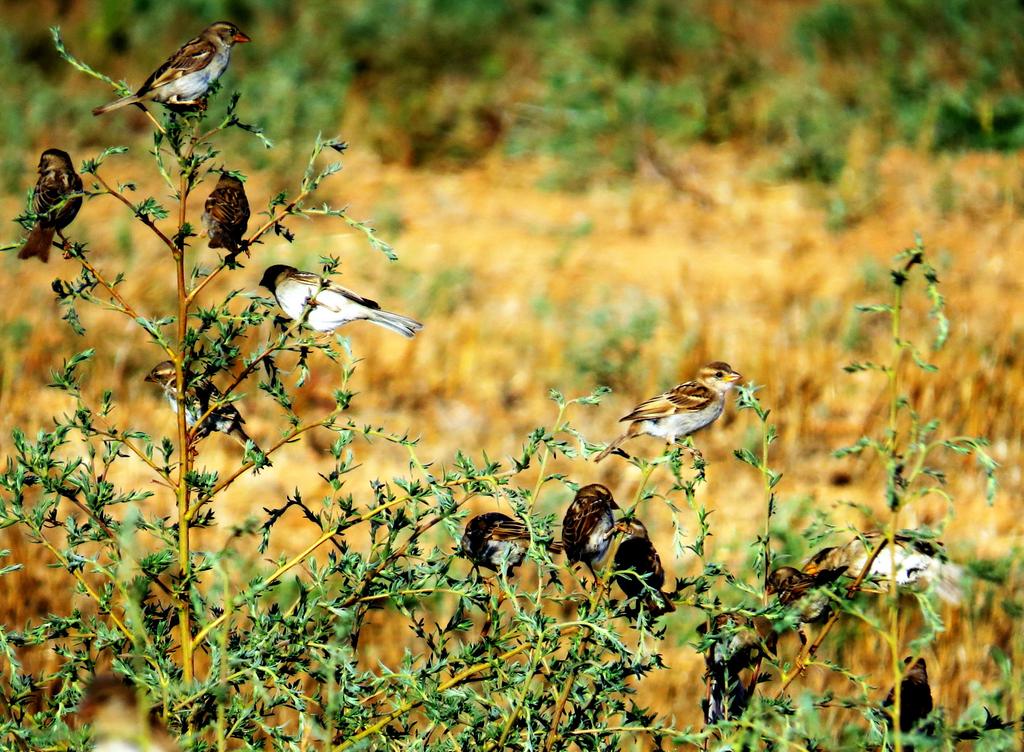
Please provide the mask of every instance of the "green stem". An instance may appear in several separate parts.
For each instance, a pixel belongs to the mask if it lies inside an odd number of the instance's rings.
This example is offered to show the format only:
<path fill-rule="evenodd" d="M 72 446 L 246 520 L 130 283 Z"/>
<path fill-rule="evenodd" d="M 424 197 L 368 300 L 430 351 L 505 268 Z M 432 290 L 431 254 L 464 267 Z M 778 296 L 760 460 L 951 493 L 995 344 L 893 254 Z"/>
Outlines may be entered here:
<path fill-rule="evenodd" d="M 546 466 L 550 455 L 550 450 L 546 444 L 543 447 L 543 454 L 540 461 L 538 476 L 530 497 L 529 505 L 529 509 L 532 513 L 545 479 Z M 551 434 L 553 438 L 561 429 L 563 420 L 567 405 L 563 404 L 560 408 Z"/>
<path fill-rule="evenodd" d="M 900 476 L 903 471 L 898 451 L 898 416 L 900 396 L 900 369 L 904 348 L 901 338 L 902 284 L 896 284 L 891 319 L 892 327 L 891 332 L 893 348 L 892 359 L 888 372 L 890 392 L 888 439 L 886 446 L 889 477 L 886 482 L 890 485 L 888 503 L 890 510 L 889 524 L 886 531 L 890 557 L 889 610 L 889 628 L 887 638 L 889 647 L 894 687 L 892 708 L 894 745 L 895 752 L 903 752 L 902 735 L 900 730 L 902 666 L 899 649 L 899 629 L 900 613 L 897 578 L 896 532 L 898 528 L 900 505 Z"/>

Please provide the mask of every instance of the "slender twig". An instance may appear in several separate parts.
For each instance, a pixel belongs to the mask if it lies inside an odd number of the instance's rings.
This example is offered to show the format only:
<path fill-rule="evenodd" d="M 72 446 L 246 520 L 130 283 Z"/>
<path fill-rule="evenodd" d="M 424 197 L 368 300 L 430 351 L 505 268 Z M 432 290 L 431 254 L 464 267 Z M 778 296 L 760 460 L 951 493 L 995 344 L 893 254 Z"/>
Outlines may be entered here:
<path fill-rule="evenodd" d="M 310 191 L 304 189 L 299 193 L 297 197 L 287 204 L 284 208 L 277 212 L 254 232 L 249 238 L 244 241 L 245 247 L 251 247 L 265 233 L 280 222 L 287 216 L 293 213 L 293 210 L 306 198 L 310 195 Z"/>
<path fill-rule="evenodd" d="M 177 289 L 177 339 L 178 351 L 172 359 L 175 370 L 179 462 L 176 493 L 178 520 L 178 557 L 179 575 L 186 592 L 179 609 L 179 626 L 184 682 L 191 682 L 194 675 L 194 661 L 190 598 L 187 591 L 191 586 L 190 516 L 189 509 L 190 488 L 188 480 L 192 462 L 191 437 L 187 422 L 188 414 L 185 369 L 187 354 L 187 290 L 185 278 L 184 237 L 180 248 L 171 243 L 171 249 L 175 264 Z M 178 199 L 179 203 L 178 232 L 182 236 L 186 220 L 188 189 L 188 177 L 182 167 L 180 173 Z"/>
<path fill-rule="evenodd" d="M 133 442 L 121 435 L 108 430 L 101 430 L 94 427 L 91 429 L 94 434 L 122 444 L 160 476 L 158 482 L 171 489 L 175 488 L 167 472 L 153 461 Z"/>
<path fill-rule="evenodd" d="M 60 496 L 71 503 L 88 516 L 104 533 L 110 541 L 116 545 L 118 541 L 117 535 L 103 519 L 78 500 L 77 496 L 72 493 L 60 493 Z M 158 586 L 169 598 L 178 603 L 178 598 L 168 586 L 160 580 L 157 575 L 147 575 L 148 579 Z M 139 564 L 136 558 L 134 563 Z M 125 553 L 122 549 L 121 554 Z"/>
<path fill-rule="evenodd" d="M 143 318 L 137 312 L 117 290 L 112 284 L 108 282 L 105 278 L 85 256 L 79 256 L 75 259 L 89 271 L 101 286 L 107 291 L 121 308 L 113 307 L 113 310 L 119 310 L 136 322 Z M 167 354 L 173 358 L 175 354 L 173 350 L 165 343 L 157 341 Z"/>
<path fill-rule="evenodd" d="M 834 610 L 814 641 L 799 653 L 796 659 L 793 671 L 785 678 L 782 686 L 777 693 L 776 698 L 781 698 L 792 683 L 803 671 L 808 662 L 815 654 L 832 628 L 839 621 L 842 611 Z M 887 540 L 882 540 L 872 551 L 866 561 L 862 570 L 847 589 L 848 595 L 858 590 L 861 584 L 870 572 L 875 561 L 882 550 L 887 544 Z"/>
<path fill-rule="evenodd" d="M 103 608 L 103 600 L 89 584 L 77 567 L 73 566 L 61 552 L 57 550 L 43 534 L 41 530 L 34 530 L 35 533 L 43 544 L 57 560 L 65 570 L 71 573 L 90 597 Z M 133 637 L 131 632 L 119 617 L 109 609 L 105 609 L 118 629 L 131 641 Z"/>
<path fill-rule="evenodd" d="M 210 491 L 204 494 L 188 509 L 187 516 L 189 520 L 193 519 L 198 510 L 210 502 L 223 490 L 229 486 L 246 472 L 255 466 L 256 462 L 251 460 L 244 463 L 236 470 L 214 486 Z M 296 427 L 291 430 L 284 436 L 263 452 L 264 457 L 268 457 L 286 444 L 291 442 L 299 436 L 315 428 L 327 425 L 341 412 L 340 408 L 333 411 L 323 418 L 305 425 Z"/>
<path fill-rule="evenodd" d="M 279 336 L 277 341 L 273 346 L 269 346 L 249 363 L 243 369 L 221 393 L 223 397 L 229 396 L 247 377 L 262 362 L 273 353 L 284 350 L 289 336 L 301 323 L 301 319 L 296 321 L 283 332 Z M 194 422 L 189 435 L 190 440 L 194 438 L 204 422 L 224 402 L 216 400 L 211 400 L 211 404 Z"/>
<path fill-rule="evenodd" d="M 120 192 L 113 188 L 101 177 L 97 171 L 93 174 L 109 195 L 113 196 L 126 205 L 138 219 L 151 229 L 154 234 L 173 252 L 176 248 L 172 240 L 165 235 L 156 225 L 148 215 L 139 213 L 136 208 L 129 199 Z"/>
<path fill-rule="evenodd" d="M 195 299 L 204 288 L 216 277 L 227 268 L 227 264 L 222 261 L 218 266 L 190 291 L 187 297 L 187 302 L 190 307 Z"/>
<path fill-rule="evenodd" d="M 334 752 L 340 752 L 351 747 L 362 739 L 377 732 L 393 721 L 424 703 L 426 698 L 407 701 L 386 716 L 352 736 L 333 748 Z M 476 664 L 462 671 L 432 690 L 433 694 L 444 692 L 468 680 L 473 676 L 489 668 L 495 663 L 505 661 L 531 647 L 530 643 L 525 643 L 496 657 L 490 661 Z"/>

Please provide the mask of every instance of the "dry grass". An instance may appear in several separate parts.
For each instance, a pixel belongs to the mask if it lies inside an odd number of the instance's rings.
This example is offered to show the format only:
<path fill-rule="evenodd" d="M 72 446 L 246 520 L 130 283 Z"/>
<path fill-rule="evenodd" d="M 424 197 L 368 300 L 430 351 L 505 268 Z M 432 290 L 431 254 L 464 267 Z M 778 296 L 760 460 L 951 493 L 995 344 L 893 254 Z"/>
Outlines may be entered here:
<path fill-rule="evenodd" d="M 878 381 L 842 373 L 842 364 L 884 345 L 884 334 L 850 313 L 853 304 L 884 296 L 886 263 L 919 232 L 941 259 L 942 280 L 954 326 L 948 348 L 937 356 L 938 376 L 912 378 L 922 414 L 943 418 L 946 433 L 987 435 L 1003 468 L 997 503 L 987 507 L 979 474 L 967 462 L 946 465 L 956 512 L 944 538 L 956 559 L 1005 557 L 1021 539 L 1024 523 L 1015 503 L 1024 489 L 1018 464 L 1024 436 L 1024 372 L 1019 355 L 1024 329 L 1024 276 L 1020 272 L 1022 168 L 1014 158 L 972 155 L 937 163 L 908 151 L 891 151 L 880 161 L 873 211 L 859 224 L 838 234 L 827 231 L 820 200 L 799 186 L 760 181 L 762 153 L 735 147 L 694 149 L 674 161 L 714 204 L 676 193 L 653 173 L 623 187 L 599 187 L 578 195 L 545 193 L 533 188 L 545 165 L 490 162 L 462 174 L 440 174 L 383 166 L 356 150 L 327 191 L 358 217 L 373 217 L 403 258 L 397 267 L 363 249 L 360 238 L 327 224 L 302 225 L 296 246 L 272 240 L 247 269 L 216 285 L 253 288 L 264 265 L 281 260 L 310 268 L 323 252 L 342 256 L 345 283 L 427 323 L 412 343 L 362 324 L 349 327 L 354 349 L 364 360 L 356 371 L 353 419 L 420 433 L 420 457 L 449 461 L 457 447 L 499 458 L 514 453 L 530 429 L 554 418 L 547 388 L 578 394 L 597 386 L 573 353 L 604 335 L 589 313 L 603 305 L 624 316 L 648 306 L 658 313 L 650 341 L 637 342 L 638 363 L 601 407 L 576 414 L 577 425 L 596 441 L 614 436 L 617 417 L 638 400 L 689 376 L 707 359 L 725 359 L 766 389 L 760 395 L 781 430 L 773 465 L 784 471 L 782 512 L 794 528 L 807 524 L 815 507 L 856 524 L 862 519 L 840 500 L 883 508 L 879 469 L 832 459 L 829 451 L 850 442 L 875 423 L 884 398 Z M 172 416 L 142 376 L 160 356 L 129 323 L 110 314 L 89 313 L 86 338 L 78 339 L 62 325 L 48 284 L 54 274 L 74 275 L 72 264 L 58 259 L 47 268 L 6 257 L 6 304 L 0 311 L 0 443 L 19 425 L 32 433 L 69 404 L 44 384 L 61 357 L 89 345 L 100 349 L 88 382 L 95 394 L 110 386 L 120 401 L 116 415 L 143 431 L 172 432 Z M 977 582 L 961 613 L 946 612 L 948 628 L 927 655 L 936 698 L 953 716 L 995 680 L 991 646 L 1011 654 L 1014 625 L 999 603 L 1024 587 L 1018 577 L 1000 586 Z M 730 453 L 754 438 L 754 420 L 730 407 L 725 420 L 697 440 L 711 466 L 700 498 L 713 510 L 709 556 L 738 566 L 744 562 L 765 514 L 758 479 Z M 146 236 L 135 234 L 121 208 L 108 199 L 87 204 L 74 228 L 102 269 L 127 272 L 126 291 L 153 315 L 172 302 L 170 267 Z M 241 480 L 217 507 L 218 520 L 228 525 L 300 488 L 312 500 L 326 492 L 313 470 L 326 465 L 323 435 L 285 449 L 268 472 Z M 696 616 L 685 609 L 671 620 L 664 655 L 670 669 L 640 683 L 642 699 L 683 725 L 698 722 L 703 664 L 690 645 Z M 65 610 L 72 599 L 70 579 L 7 530 L 0 542 L 29 566 L 6 579 L 0 612 L 6 625 Z M 359 497 L 368 479 L 408 473 L 408 458 L 398 448 L 377 444 L 347 486 Z M 635 492 L 638 478 L 615 458 L 596 466 L 579 460 L 565 468 L 577 482 L 603 481 L 625 497 Z M 413 635 L 375 612 L 381 628 L 361 645 L 367 665 L 397 659 Z M 255 392 L 240 403 L 254 437 L 265 442 L 284 426 L 272 401 Z M 849 667 L 881 677 L 886 653 L 870 638 L 841 646 Z M 327 403 L 337 372 L 322 367 L 305 393 L 309 412 Z M 225 467 L 238 447 L 217 435 L 207 440 L 202 462 Z M 947 510 L 937 502 L 920 504 L 903 515 L 904 525 L 937 524 Z M 296 551 L 310 533 L 297 523 L 294 536 L 275 535 L 272 551 Z M 693 574 L 693 558 L 666 556 L 670 575 Z M 255 180 L 248 191 L 255 206 L 280 187 Z M 671 552 L 668 522 L 653 511 L 663 555 Z M 145 167 L 126 171 L 113 161 L 104 173 L 142 181 Z M 540 506 L 553 511 L 565 504 L 566 494 L 550 489 Z M 171 509 L 171 498 L 154 486 L 153 510 Z M 0 202 L 5 217 L 18 212 L 16 199 Z M 201 545 L 216 546 L 222 532 L 204 533 Z M 140 469 L 119 482 L 149 483 Z M 212 258 L 201 244 L 195 256 Z"/>

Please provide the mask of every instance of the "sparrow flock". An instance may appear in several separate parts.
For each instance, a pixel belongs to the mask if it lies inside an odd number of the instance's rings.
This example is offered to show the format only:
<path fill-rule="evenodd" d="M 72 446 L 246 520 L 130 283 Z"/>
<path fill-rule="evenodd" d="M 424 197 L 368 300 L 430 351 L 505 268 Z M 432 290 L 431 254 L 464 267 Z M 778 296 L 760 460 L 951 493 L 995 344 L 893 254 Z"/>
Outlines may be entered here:
<path fill-rule="evenodd" d="M 564 553 L 570 564 L 585 564 L 601 588 L 614 582 L 627 600 L 656 617 L 674 610 L 677 592 L 664 592 L 665 570 L 643 522 L 632 512 L 623 515 L 609 488 L 596 482 L 579 487 L 562 520 L 561 541 L 544 544 L 548 554 Z M 644 401 L 619 420 L 629 426 L 593 458 L 598 463 L 612 453 L 628 457 L 620 445 L 643 434 L 674 444 L 714 423 L 724 412 L 727 394 L 743 377 L 727 363 L 717 360 L 702 367 L 695 378 Z M 414 319 L 382 309 L 378 303 L 318 275 L 276 263 L 263 272 L 259 285 L 269 290 L 286 317 L 317 332 L 329 332 L 361 319 L 411 338 L 424 326 Z M 223 21 L 212 24 L 166 59 L 134 93 L 94 109 L 95 116 L 127 106 L 156 102 L 174 110 L 203 109 L 210 88 L 228 68 L 233 45 L 252 41 L 235 24 Z M 778 635 L 767 618 L 720 614 L 700 629 L 701 638 L 712 642 L 705 652 L 708 692 L 705 707 L 708 724 L 734 716 L 745 707 L 758 678 L 745 683 L 740 675 L 756 669 L 763 657 L 774 655 Z M 801 625 L 823 621 L 831 611 L 829 589 L 842 578 L 856 578 L 873 550 L 888 543 L 874 532 L 817 553 L 801 569 L 780 566 L 767 577 L 767 594 L 793 610 Z M 142 709 L 136 691 L 109 675 L 95 678 L 79 706 L 80 718 L 91 725 L 97 750 L 173 752 L 179 748 L 155 718 Z M 66 151 L 49 148 L 41 154 L 31 207 L 36 221 L 17 256 L 47 261 L 54 236 L 69 226 L 81 209 L 83 185 Z M 883 583 L 895 573 L 899 588 L 933 581 L 940 596 L 953 603 L 959 599 L 959 567 L 944 560 L 938 545 L 901 534 L 893 548 L 875 556 L 864 582 Z M 534 535 L 525 522 L 492 510 L 469 519 L 461 539 L 461 551 L 475 566 L 510 576 L 526 560 Z M 249 250 L 245 237 L 251 213 L 243 182 L 225 170 L 204 205 L 202 219 L 210 249 L 224 248 L 230 260 Z M 210 380 L 186 375 L 185 421 L 195 440 L 217 432 L 260 451 L 246 431 L 240 411 Z M 933 710 L 924 659 L 916 659 L 901 682 L 901 729 L 908 732 Z M 165 360 L 150 371 L 145 380 L 159 386 L 174 411 L 179 410 L 175 364 Z M 883 706 L 893 705 L 894 687 Z"/>

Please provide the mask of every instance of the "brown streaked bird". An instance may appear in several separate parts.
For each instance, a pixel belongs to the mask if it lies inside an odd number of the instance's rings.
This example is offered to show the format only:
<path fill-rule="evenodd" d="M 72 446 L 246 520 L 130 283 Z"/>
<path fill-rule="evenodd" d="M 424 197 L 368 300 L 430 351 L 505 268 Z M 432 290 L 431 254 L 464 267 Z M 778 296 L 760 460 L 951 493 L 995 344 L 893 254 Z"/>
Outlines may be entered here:
<path fill-rule="evenodd" d="M 227 173 L 223 173 L 205 203 L 202 221 L 208 235 L 210 249 L 225 248 L 232 259 L 241 251 L 249 251 L 244 245 L 244 237 L 250 217 L 250 208 L 242 181 Z"/>
<path fill-rule="evenodd" d="M 135 94 L 123 97 L 93 110 L 95 116 L 129 105 L 152 101 L 158 102 L 173 108 L 204 106 L 203 101 L 211 86 L 227 70 L 233 45 L 252 41 L 235 24 L 225 21 L 219 21 L 208 26 L 196 37 L 188 41 L 151 74 Z"/>
<path fill-rule="evenodd" d="M 616 532 L 615 510 L 619 509 L 609 489 L 605 485 L 595 483 L 584 486 L 579 489 L 564 516 L 562 524 L 562 539 L 566 555 L 570 563 L 581 562 L 586 564 L 594 574 L 602 567 L 608 554 L 611 542 Z"/>
<path fill-rule="evenodd" d="M 775 595 L 783 605 L 791 606 L 796 609 L 801 624 L 818 623 L 827 618 L 830 612 L 830 602 L 826 593 L 814 591 L 833 582 L 841 576 L 842 570 L 826 570 L 813 574 L 808 574 L 788 566 L 781 566 L 772 571 L 769 576 L 766 590 L 769 595 Z M 802 644 L 806 642 L 806 636 L 801 628 L 798 633 Z"/>
<path fill-rule="evenodd" d="M 252 442 L 256 451 L 262 451 L 243 429 L 244 420 L 235 406 L 229 402 L 221 402 L 224 398 L 220 391 L 209 380 L 204 378 L 193 382 L 187 389 L 186 400 L 186 424 L 190 430 L 200 418 L 209 411 L 209 414 L 195 433 L 195 439 L 202 439 L 214 432 L 224 433 L 232 437 L 244 447 L 247 442 Z M 145 378 L 145 381 L 161 386 L 167 401 L 176 415 L 178 410 L 175 366 L 170 360 L 159 363 Z"/>
<path fill-rule="evenodd" d="M 614 560 L 615 580 L 627 598 L 640 598 L 654 617 L 675 611 L 670 594 L 661 591 L 665 581 L 665 572 L 659 555 L 651 540 L 644 524 L 637 519 L 617 523 L 616 528 L 623 536 L 617 547 Z"/>
<path fill-rule="evenodd" d="M 594 458 L 598 463 L 627 440 L 640 435 L 648 435 L 664 439 L 670 446 L 680 439 L 699 431 L 712 423 L 723 413 L 727 393 L 743 377 L 725 362 L 715 361 L 702 367 L 696 379 L 678 385 L 666 392 L 651 398 L 639 404 L 628 414 L 620 418 L 620 422 L 630 422 L 628 429 L 613 441 Z"/>
<path fill-rule="evenodd" d="M 18 254 L 19 259 L 37 257 L 44 263 L 48 261 L 54 234 L 64 229 L 75 219 L 82 205 L 81 193 L 83 189 L 83 182 L 75 170 L 70 156 L 60 149 L 50 148 L 42 153 L 38 166 L 38 177 L 32 200 L 32 211 L 39 217 Z"/>
<path fill-rule="evenodd" d="M 332 331 L 349 322 L 360 320 L 365 320 L 411 338 L 424 326 L 420 323 L 408 317 L 381 309 L 377 302 L 363 297 L 348 289 L 332 283 L 312 273 L 300 271 L 293 267 L 285 265 L 271 265 L 264 273 L 260 285 L 270 290 L 284 314 L 294 321 L 302 320 L 305 313 L 305 323 L 314 330 L 322 332 Z"/>
<path fill-rule="evenodd" d="M 920 657 L 911 665 L 911 656 L 904 659 L 904 665 L 911 666 L 905 670 L 900 685 L 900 729 L 902 733 L 908 733 L 916 728 L 933 710 L 933 704 L 925 659 Z M 895 687 L 893 687 L 883 702 L 883 709 L 891 708 L 895 701 Z M 893 720 L 892 714 L 887 712 L 890 728 Z M 922 728 L 921 732 L 928 733 L 928 729 Z M 904 749 L 914 749 L 904 744 Z"/>
<path fill-rule="evenodd" d="M 713 641 L 705 651 L 707 692 L 704 703 L 705 723 L 711 724 L 721 721 L 735 720 L 744 712 L 756 686 L 757 676 L 753 674 L 749 681 L 744 681 L 742 674 L 744 670 L 757 668 L 764 657 L 775 655 L 778 636 L 769 620 L 761 616 L 750 619 L 739 614 L 723 613 L 715 616 L 710 625 L 704 624 L 698 626 L 697 631 L 703 637 L 708 637 Z"/>
<path fill-rule="evenodd" d="M 522 522 L 500 512 L 487 512 L 474 517 L 467 522 L 461 541 L 461 549 L 464 555 L 477 566 L 500 572 L 504 563 L 506 573 L 512 573 L 524 560 L 531 540 L 529 530 Z M 550 553 L 559 553 L 562 549 L 562 544 L 553 542 L 545 546 Z"/>
<path fill-rule="evenodd" d="M 956 605 L 962 600 L 962 567 L 948 560 L 940 543 L 901 533 L 895 536 L 896 547 L 895 562 L 897 588 L 914 587 L 931 584 L 940 598 L 949 604 Z M 854 579 L 861 572 L 871 551 L 877 546 L 888 546 L 887 538 L 882 532 L 872 531 L 855 537 L 845 544 L 823 549 L 815 554 L 803 567 L 804 572 L 814 574 L 826 570 L 840 570 L 843 575 Z M 885 583 L 890 581 L 893 569 L 893 558 L 884 547 L 872 563 L 867 580 Z"/>
<path fill-rule="evenodd" d="M 146 711 L 140 702 L 136 691 L 117 677 L 108 674 L 96 676 L 90 683 L 79 706 L 78 715 L 80 720 L 91 727 L 94 752 L 179 752 L 179 747 L 155 715 Z"/>

